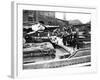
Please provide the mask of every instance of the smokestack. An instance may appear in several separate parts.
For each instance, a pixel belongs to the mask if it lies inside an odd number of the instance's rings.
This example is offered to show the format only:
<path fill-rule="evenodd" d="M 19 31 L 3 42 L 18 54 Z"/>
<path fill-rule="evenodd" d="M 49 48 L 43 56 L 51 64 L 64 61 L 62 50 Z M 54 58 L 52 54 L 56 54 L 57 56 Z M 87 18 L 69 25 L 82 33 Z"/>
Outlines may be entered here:
<path fill-rule="evenodd" d="M 66 13 L 63 13 L 63 19 L 66 20 Z"/>

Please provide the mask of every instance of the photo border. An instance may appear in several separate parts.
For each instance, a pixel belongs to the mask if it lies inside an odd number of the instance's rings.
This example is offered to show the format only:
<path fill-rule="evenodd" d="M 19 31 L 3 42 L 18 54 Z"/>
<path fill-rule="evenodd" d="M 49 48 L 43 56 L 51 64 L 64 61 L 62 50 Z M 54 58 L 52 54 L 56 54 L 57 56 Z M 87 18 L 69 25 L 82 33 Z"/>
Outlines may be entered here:
<path fill-rule="evenodd" d="M 11 73 L 12 77 L 16 78 L 19 77 L 27 77 L 31 76 L 30 77 L 34 75 L 31 74 L 35 74 L 34 76 L 40 76 L 47 75 L 44 73 L 48 72 L 48 77 L 50 73 L 51 74 L 58 74 L 59 76 L 58 71 L 61 74 L 80 73 L 95 72 L 97 71 L 96 68 L 97 70 L 96 66 L 97 68 L 96 64 L 97 62 L 96 58 L 98 57 L 95 55 L 94 55 L 95 50 L 92 49 L 94 49 L 93 47 L 95 43 L 94 44 L 93 37 L 95 36 L 92 36 L 93 35 L 95 34 L 94 29 L 95 31 L 94 27 L 92 27 L 93 26 L 97 27 L 96 26 L 96 8 L 92 8 L 80 7 L 63 6 L 49 5 L 33 4 L 29 3 L 31 4 L 27 3 L 29 4 L 26 3 L 12 2 L 12 8 L 13 6 L 12 11 L 13 16 L 12 21 L 12 45 L 13 43 L 12 48 L 13 48 L 12 53 L 12 57 L 11 55 L 12 61 L 12 68 Z M 81 9 L 83 9 L 83 12 L 86 12 L 84 11 L 85 9 L 87 13 L 88 11 L 89 10 L 92 15 L 92 19 L 91 24 L 92 30 L 91 28 L 91 33 L 93 33 L 92 35 L 91 44 L 92 42 L 91 47 L 91 54 L 94 54 L 92 55 L 91 56 L 92 58 L 91 59 L 92 63 L 91 61 L 92 64 L 91 67 L 83 67 L 73 68 L 67 67 L 69 68 L 62 67 L 64 68 L 50 69 L 45 69 L 41 70 L 41 69 L 36 70 L 34 69 L 30 70 L 26 70 L 24 71 L 21 66 L 23 65 L 21 59 L 22 61 L 22 56 L 19 55 L 20 52 L 20 54 L 23 53 L 19 51 L 21 50 L 19 50 L 22 46 L 19 48 L 20 42 L 22 42 L 18 40 L 23 36 L 18 35 L 20 31 L 18 31 L 22 28 L 19 28 L 19 23 L 18 23 L 19 21 L 18 21 L 20 17 L 19 14 L 18 8 L 20 5 L 21 7 L 26 6 L 26 7 L 30 5 L 33 6 L 42 6 L 49 7 L 47 6 L 51 7 L 56 8 L 54 7 L 63 8 L 78 9 L 76 8 Z M 22 20 L 23 16 L 22 18 L 21 16 L 20 22 Z M 20 9 L 22 8 L 19 8 L 20 10 L 24 10 L 22 9 L 24 8 Z M 43 74 L 38 74 L 38 73 L 42 73 Z M 65 70 L 66 68 L 67 72 Z M 37 10 L 36 8 L 35 10 Z M 22 14 L 20 15 L 22 16 Z M 21 23 L 20 25 L 22 25 Z M 74 72 L 71 72 L 72 71 Z"/>

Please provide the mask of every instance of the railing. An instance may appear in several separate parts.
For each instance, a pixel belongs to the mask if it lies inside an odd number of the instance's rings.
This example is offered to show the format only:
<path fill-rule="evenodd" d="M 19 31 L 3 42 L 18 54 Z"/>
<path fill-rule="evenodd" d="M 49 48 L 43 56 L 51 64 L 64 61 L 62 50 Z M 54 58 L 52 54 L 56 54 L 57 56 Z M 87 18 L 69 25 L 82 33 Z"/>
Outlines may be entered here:
<path fill-rule="evenodd" d="M 81 67 L 82 65 L 83 67 L 83 64 L 92 62 L 91 61 L 91 57 L 89 54 L 88 56 L 84 56 L 80 57 L 67 59 L 55 60 L 56 61 L 53 60 L 45 62 L 32 63 L 28 64 L 24 64 L 23 67 L 25 69 L 34 69 L 47 68 L 54 68 L 68 66 L 75 66 L 76 64 L 76 67 L 79 63 Z M 85 66 L 85 65 L 84 64 L 84 66 Z"/>

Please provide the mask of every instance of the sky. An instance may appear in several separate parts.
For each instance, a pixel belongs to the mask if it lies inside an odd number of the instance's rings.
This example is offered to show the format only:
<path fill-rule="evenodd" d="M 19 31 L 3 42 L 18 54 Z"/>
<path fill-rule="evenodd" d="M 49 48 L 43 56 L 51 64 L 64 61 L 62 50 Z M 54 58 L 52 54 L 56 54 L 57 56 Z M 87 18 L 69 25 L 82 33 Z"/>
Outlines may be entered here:
<path fill-rule="evenodd" d="M 68 20 L 74 20 L 78 19 L 79 20 L 83 23 L 86 23 L 90 21 L 91 19 L 91 14 L 87 14 L 79 13 L 64 13 L 66 14 L 60 12 L 56 12 L 55 15 L 56 18 L 63 19 L 64 18 L 64 14 L 67 21 Z"/>

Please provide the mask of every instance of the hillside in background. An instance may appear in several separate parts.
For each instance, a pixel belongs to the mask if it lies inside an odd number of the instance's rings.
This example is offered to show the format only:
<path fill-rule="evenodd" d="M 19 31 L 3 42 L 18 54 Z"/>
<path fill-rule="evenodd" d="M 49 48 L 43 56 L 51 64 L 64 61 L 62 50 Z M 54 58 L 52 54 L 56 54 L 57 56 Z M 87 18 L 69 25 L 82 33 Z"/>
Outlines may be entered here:
<path fill-rule="evenodd" d="M 77 19 L 75 20 L 69 20 L 69 24 L 74 25 L 79 25 L 83 23 L 79 20 Z"/>

